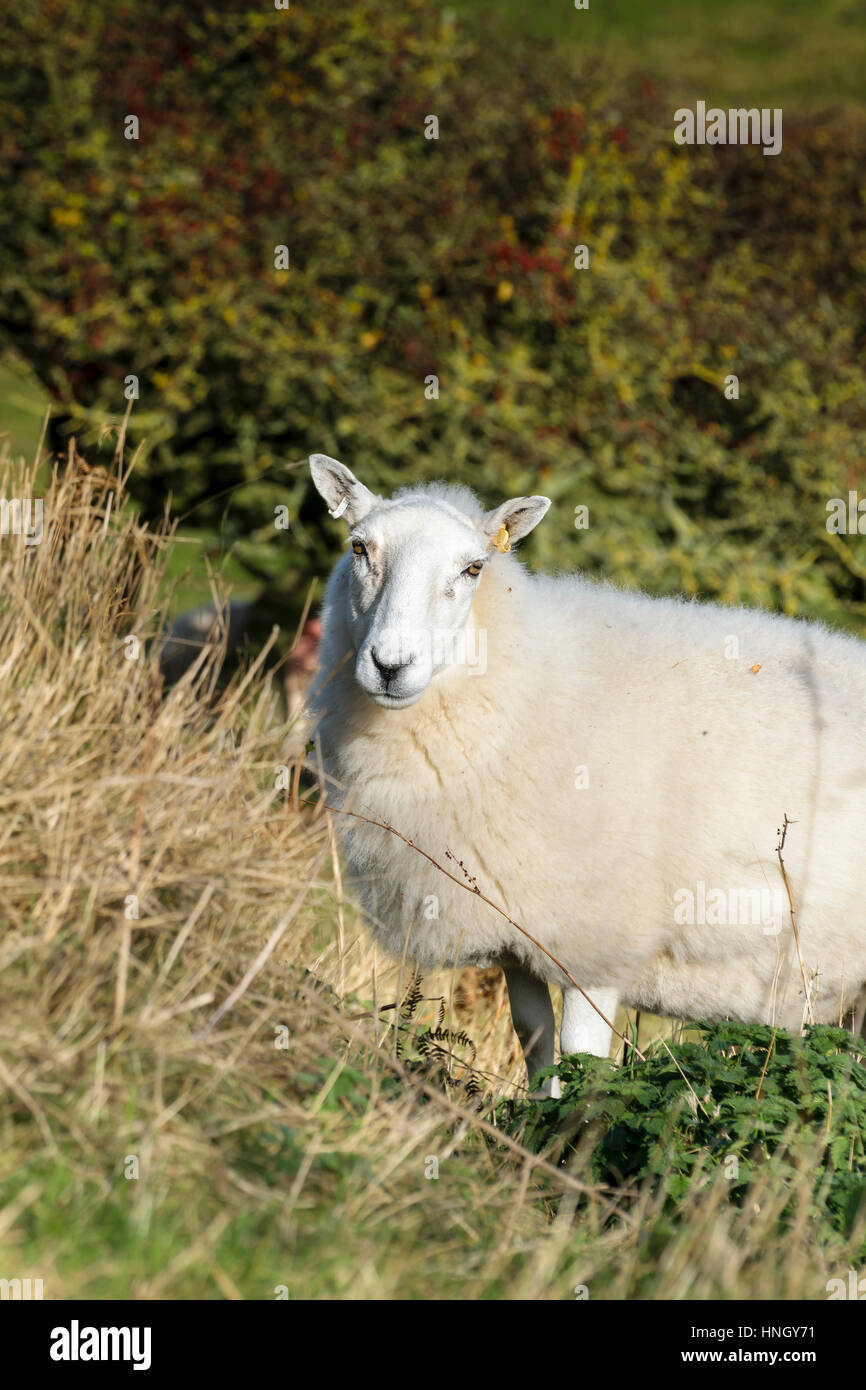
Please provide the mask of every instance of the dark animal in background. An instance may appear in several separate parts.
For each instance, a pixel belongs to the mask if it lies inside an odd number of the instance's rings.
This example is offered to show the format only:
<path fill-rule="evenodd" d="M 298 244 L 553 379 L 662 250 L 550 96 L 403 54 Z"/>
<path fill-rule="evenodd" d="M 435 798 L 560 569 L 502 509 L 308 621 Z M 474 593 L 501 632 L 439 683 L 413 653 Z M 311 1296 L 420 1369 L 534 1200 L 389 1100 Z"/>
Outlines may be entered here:
<path fill-rule="evenodd" d="M 167 635 L 159 657 L 160 666 L 166 685 L 173 685 L 188 671 L 208 643 L 222 641 L 222 633 L 225 628 L 225 652 L 220 665 L 221 672 L 234 667 L 248 642 L 254 638 L 256 600 L 231 600 L 221 614 L 215 603 L 204 604 L 184 612 L 175 619 Z M 320 618 L 309 618 L 282 668 L 289 718 L 295 718 L 299 714 L 316 665 L 321 628 Z"/>

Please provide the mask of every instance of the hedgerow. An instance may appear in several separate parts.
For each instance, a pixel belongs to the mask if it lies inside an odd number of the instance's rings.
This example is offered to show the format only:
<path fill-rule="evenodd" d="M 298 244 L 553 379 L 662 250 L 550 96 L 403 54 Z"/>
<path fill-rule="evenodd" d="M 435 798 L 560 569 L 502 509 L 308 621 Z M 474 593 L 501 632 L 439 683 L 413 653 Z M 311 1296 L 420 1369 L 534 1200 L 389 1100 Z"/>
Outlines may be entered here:
<path fill-rule="evenodd" d="M 125 377 L 139 377 L 130 441 L 147 445 L 130 482 L 145 517 L 158 518 L 170 493 L 176 514 L 215 526 L 255 574 L 278 578 L 290 600 L 325 565 L 338 531 L 321 522 L 298 460 L 315 449 L 342 457 L 378 489 L 439 475 L 473 484 L 491 503 L 507 492 L 547 492 L 559 506 L 530 544 L 536 562 L 583 568 L 657 591 L 678 590 L 856 623 L 866 618 L 866 558 L 861 537 L 828 535 L 826 502 L 861 485 L 866 411 L 865 127 L 855 117 L 785 118 L 783 154 L 767 159 L 758 147 L 675 147 L 669 106 L 649 82 L 626 89 L 537 45 L 516 53 L 492 36 L 482 45 L 423 0 L 315 1 L 281 11 L 247 0 L 216 8 L 177 0 L 23 0 L 9 20 L 0 71 L 0 341 L 22 353 L 56 400 L 55 442 L 123 415 Z M 280 540 L 272 525 L 274 505 L 288 502 L 294 530 Z M 275 246 L 288 247 L 289 270 L 275 269 Z M 139 139 L 123 138 L 128 115 L 139 117 Z M 725 399 L 723 382 L 739 377 L 739 399 Z M 572 524 L 577 506 L 588 507 L 588 528 Z M 589 267 L 575 268 L 578 245 L 587 246 Z"/>

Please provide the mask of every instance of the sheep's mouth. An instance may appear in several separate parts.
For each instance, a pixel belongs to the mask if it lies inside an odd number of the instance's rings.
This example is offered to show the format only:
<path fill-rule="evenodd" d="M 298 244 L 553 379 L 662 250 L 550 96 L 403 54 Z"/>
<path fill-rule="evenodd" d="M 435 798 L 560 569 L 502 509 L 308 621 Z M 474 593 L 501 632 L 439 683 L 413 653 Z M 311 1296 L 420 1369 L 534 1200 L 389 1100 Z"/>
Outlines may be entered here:
<path fill-rule="evenodd" d="M 393 710 L 407 708 L 417 702 L 424 693 L 424 689 L 405 695 L 396 695 L 381 691 L 371 691 L 363 687 L 369 698 L 382 708 Z"/>

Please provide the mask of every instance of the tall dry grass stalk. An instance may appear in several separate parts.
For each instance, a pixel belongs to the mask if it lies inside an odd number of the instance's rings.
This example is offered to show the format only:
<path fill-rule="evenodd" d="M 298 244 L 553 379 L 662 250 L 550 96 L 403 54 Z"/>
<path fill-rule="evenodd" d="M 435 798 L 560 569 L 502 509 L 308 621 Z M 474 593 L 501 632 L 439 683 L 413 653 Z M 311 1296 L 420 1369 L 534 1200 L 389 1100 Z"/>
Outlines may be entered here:
<path fill-rule="evenodd" d="M 218 1137 L 268 1123 L 316 1128 L 309 1155 L 333 1146 L 321 1103 L 309 1103 L 310 1076 L 345 1065 L 346 1043 L 339 1012 L 321 1008 L 318 989 L 368 990 L 373 956 L 347 912 L 347 944 L 333 931 L 332 842 L 326 816 L 274 793 L 276 769 L 299 743 L 280 723 L 279 700 L 259 667 L 220 691 L 213 650 L 169 693 L 161 689 L 154 642 L 166 626 L 167 599 L 160 589 L 167 535 L 153 536 L 131 515 L 116 477 L 90 468 L 73 453 L 45 495 L 43 542 L 29 547 L 12 535 L 0 540 L 0 902 L 4 926 L 0 951 L 3 987 L 0 1039 L 5 1180 L 13 1185 L 7 1218 L 19 1209 L 15 1170 L 39 1172 L 27 1208 L 50 1188 L 51 1166 L 68 1165 L 79 1183 L 118 1183 L 131 1212 L 153 1213 L 158 1173 L 201 1164 L 203 1199 Z M 451 1121 L 455 1107 L 446 1097 L 410 1122 L 412 1089 L 397 1103 L 372 1100 L 364 1129 L 396 1124 L 403 1156 L 424 1144 L 430 1129 Z M 33 497 L 35 472 L 6 460 L 2 467 L 2 496 Z M 353 1025 L 354 1046 L 372 1055 L 375 1029 L 369 1017 Z M 174 1288 L 170 1270 L 132 1288 L 153 1295 Z M 59 1277 L 55 1292 L 88 1286 L 88 1271 Z M 305 1185 L 272 1193 L 287 1215 Z M 142 1176 L 126 1184 L 120 1176 L 128 1155 L 138 1159 Z M 381 962 L 381 979 L 394 979 L 394 967 Z"/>

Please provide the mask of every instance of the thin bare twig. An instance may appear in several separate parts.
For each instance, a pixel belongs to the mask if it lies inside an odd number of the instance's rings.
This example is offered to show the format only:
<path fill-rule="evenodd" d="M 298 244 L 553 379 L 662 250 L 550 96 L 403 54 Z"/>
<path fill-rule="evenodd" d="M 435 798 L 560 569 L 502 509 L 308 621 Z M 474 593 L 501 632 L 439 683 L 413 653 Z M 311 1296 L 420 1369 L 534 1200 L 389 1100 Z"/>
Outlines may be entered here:
<path fill-rule="evenodd" d="M 801 951 L 800 939 L 794 899 L 791 885 L 782 856 L 782 850 L 785 844 L 788 826 L 795 823 L 789 820 L 786 813 L 783 813 L 783 826 L 779 832 L 780 838 L 776 851 L 780 866 L 782 875 L 788 898 L 791 921 L 800 968 L 804 985 L 806 1009 L 810 1024 L 814 1025 L 815 1021 L 811 998 L 811 987 L 806 971 Z"/>
<path fill-rule="evenodd" d="M 333 822 L 328 814 L 327 823 L 332 859 L 336 893 L 339 961 L 339 996 L 342 1004 L 345 999 L 345 936 L 342 883 L 336 839 Z"/>
<path fill-rule="evenodd" d="M 761 1089 L 766 1073 L 777 1035 L 777 1030 L 774 1026 L 774 1028 L 769 1047 L 766 1051 L 765 1061 L 759 1081 L 756 1093 L 756 1100 L 760 1098 Z"/>

